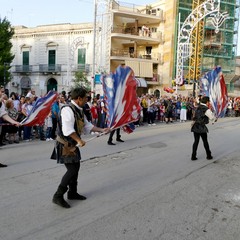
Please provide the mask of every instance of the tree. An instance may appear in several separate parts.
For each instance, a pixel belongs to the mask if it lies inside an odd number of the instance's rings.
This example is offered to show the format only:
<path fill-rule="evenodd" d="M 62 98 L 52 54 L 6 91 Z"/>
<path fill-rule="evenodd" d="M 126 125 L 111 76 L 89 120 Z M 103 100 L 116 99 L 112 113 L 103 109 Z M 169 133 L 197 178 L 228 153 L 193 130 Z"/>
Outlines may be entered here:
<path fill-rule="evenodd" d="M 14 55 L 11 52 L 12 45 L 11 41 L 10 41 L 14 34 L 14 30 L 11 25 L 9 21 L 6 18 L 2 19 L 0 17 L 0 85 L 1 85 L 5 86 L 10 80 L 10 74 L 8 70 L 10 69 L 10 65 L 13 59 L 14 59 Z"/>
<path fill-rule="evenodd" d="M 89 82 L 87 78 L 85 73 L 81 71 L 77 71 L 79 72 L 75 72 L 75 77 L 74 84 L 75 86 L 73 87 L 84 87 L 88 90 L 90 91 L 91 87 Z"/>

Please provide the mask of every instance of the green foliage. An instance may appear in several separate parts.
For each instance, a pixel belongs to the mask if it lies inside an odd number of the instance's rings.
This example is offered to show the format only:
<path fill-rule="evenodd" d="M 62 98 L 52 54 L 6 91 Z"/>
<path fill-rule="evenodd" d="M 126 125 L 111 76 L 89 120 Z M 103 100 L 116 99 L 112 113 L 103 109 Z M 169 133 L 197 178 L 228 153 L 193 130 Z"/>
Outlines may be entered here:
<path fill-rule="evenodd" d="M 77 71 L 79 72 L 75 72 L 74 87 L 84 87 L 88 90 L 89 90 L 90 92 L 91 88 L 90 84 L 87 78 L 85 73 L 81 71 Z"/>
<path fill-rule="evenodd" d="M 12 45 L 11 41 L 10 41 L 14 34 L 14 29 L 12 28 L 10 23 L 6 18 L 2 19 L 0 17 L 0 85 L 6 85 L 10 80 L 10 74 L 8 70 L 10 69 L 10 65 L 13 59 L 14 59 L 14 55 L 12 55 L 11 51 Z M 4 80 L 4 74 L 5 76 L 5 83 Z"/>

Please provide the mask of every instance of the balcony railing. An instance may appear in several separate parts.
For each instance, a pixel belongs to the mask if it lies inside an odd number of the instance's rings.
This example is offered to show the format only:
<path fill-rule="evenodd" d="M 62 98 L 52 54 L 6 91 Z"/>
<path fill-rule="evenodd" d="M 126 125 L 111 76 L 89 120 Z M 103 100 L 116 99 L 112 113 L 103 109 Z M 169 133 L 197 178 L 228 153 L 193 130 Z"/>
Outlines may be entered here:
<path fill-rule="evenodd" d="M 89 73 L 91 71 L 90 64 L 78 64 L 76 65 L 75 65 L 72 67 L 72 71 L 76 72 L 81 71 L 82 72 Z"/>
<path fill-rule="evenodd" d="M 138 53 L 129 53 L 129 51 L 128 50 L 118 49 L 112 49 L 111 52 L 111 56 L 114 57 L 132 58 L 138 59 L 142 59 L 151 60 L 160 64 L 163 64 L 163 58 L 161 54 L 159 53 L 153 53 L 147 54 L 149 53 L 144 54 Z"/>
<path fill-rule="evenodd" d="M 61 72 L 61 64 L 40 64 L 39 67 L 39 72 L 43 72 L 45 73 L 52 72 L 56 73 L 54 72 Z"/>
<path fill-rule="evenodd" d="M 32 65 L 15 65 L 15 72 L 22 73 L 28 73 L 32 72 Z M 13 70 L 14 72 L 14 69 Z"/>

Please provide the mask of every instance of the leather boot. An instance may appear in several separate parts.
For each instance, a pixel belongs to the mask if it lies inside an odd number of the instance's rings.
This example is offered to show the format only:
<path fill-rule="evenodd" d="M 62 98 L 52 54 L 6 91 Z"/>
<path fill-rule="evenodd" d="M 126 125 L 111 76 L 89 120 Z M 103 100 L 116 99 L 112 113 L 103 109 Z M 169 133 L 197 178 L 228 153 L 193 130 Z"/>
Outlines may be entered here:
<path fill-rule="evenodd" d="M 59 185 L 59 186 L 56 193 L 55 193 L 53 197 L 52 202 L 64 208 L 70 208 L 70 205 L 64 200 L 63 195 L 67 192 L 68 188 L 61 185 Z"/>
<path fill-rule="evenodd" d="M 88 199 L 86 197 L 81 195 L 77 193 L 77 183 L 73 183 L 69 184 L 69 190 L 67 194 L 68 199 L 71 200 L 84 200 Z"/>

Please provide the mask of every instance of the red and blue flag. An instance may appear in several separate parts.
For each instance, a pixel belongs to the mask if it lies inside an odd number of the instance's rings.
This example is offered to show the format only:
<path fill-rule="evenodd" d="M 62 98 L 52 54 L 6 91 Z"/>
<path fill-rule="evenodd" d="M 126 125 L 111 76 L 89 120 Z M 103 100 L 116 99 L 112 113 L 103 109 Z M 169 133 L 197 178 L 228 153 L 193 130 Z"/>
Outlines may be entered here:
<path fill-rule="evenodd" d="M 107 110 L 107 122 L 108 126 L 112 129 L 116 129 L 123 126 L 138 120 L 140 115 L 141 109 L 137 96 L 136 92 L 137 86 L 137 82 L 135 79 L 133 70 L 127 66 L 119 66 L 114 73 L 103 77 L 103 89 L 105 97 L 105 101 Z M 127 128 L 131 130 L 131 127 Z"/>
<path fill-rule="evenodd" d="M 43 125 L 45 119 L 51 110 L 51 107 L 54 102 L 57 98 L 58 94 L 57 93 L 53 91 L 49 91 L 46 96 L 37 99 L 32 108 L 29 114 L 21 123 L 22 125 L 27 126 Z"/>
<path fill-rule="evenodd" d="M 225 83 L 223 74 L 220 67 L 219 66 L 204 75 L 204 76 L 201 80 L 201 94 L 205 96 L 209 96 L 212 107 L 217 117 L 224 117 L 227 107 L 228 103 L 227 88 Z"/>

